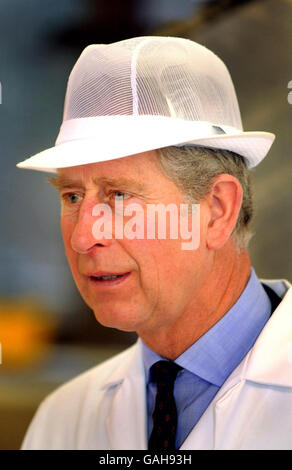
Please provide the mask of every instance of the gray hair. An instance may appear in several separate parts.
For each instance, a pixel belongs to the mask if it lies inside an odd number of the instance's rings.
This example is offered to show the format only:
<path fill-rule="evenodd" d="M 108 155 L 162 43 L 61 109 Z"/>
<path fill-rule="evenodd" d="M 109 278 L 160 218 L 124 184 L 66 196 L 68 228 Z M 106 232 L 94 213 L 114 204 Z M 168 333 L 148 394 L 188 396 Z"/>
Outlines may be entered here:
<path fill-rule="evenodd" d="M 231 236 L 238 250 L 241 251 L 246 249 L 253 234 L 250 228 L 254 214 L 253 195 L 250 170 L 248 170 L 244 157 L 230 151 L 224 150 L 220 150 L 197 146 L 192 146 L 176 147 L 172 146 L 159 149 L 158 154 L 158 159 L 164 173 L 175 183 L 185 196 L 188 203 L 198 203 L 209 193 L 214 178 L 218 175 L 224 173 L 230 174 L 238 179 L 243 189 L 243 198 L 241 207 L 236 224 Z"/>

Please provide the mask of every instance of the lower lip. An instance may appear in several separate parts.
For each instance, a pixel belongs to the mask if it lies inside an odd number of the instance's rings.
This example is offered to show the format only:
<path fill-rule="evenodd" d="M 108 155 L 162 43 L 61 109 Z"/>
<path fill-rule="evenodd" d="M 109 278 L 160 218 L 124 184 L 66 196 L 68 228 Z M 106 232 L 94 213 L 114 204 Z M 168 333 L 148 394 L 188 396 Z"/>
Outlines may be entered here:
<path fill-rule="evenodd" d="M 93 284 L 98 287 L 112 287 L 118 285 L 122 283 L 129 277 L 130 273 L 126 273 L 121 276 L 121 277 L 113 279 L 107 280 L 98 280 L 97 278 L 91 277 L 89 278 L 92 284 Z"/>

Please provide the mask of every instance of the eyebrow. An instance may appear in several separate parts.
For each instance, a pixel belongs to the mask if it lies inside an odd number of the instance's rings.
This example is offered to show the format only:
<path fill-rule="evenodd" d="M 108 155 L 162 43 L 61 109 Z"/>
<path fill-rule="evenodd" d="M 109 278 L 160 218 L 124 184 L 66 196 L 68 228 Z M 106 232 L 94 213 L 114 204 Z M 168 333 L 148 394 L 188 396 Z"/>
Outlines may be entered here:
<path fill-rule="evenodd" d="M 95 177 L 93 180 L 96 185 L 105 185 L 115 187 L 131 189 L 138 191 L 145 191 L 146 189 L 145 185 L 135 180 L 133 180 L 123 177 L 115 178 L 99 177 Z M 48 178 L 48 182 L 50 183 L 59 191 L 63 189 L 80 187 L 84 188 L 84 183 L 80 180 L 73 180 L 69 178 L 62 176 L 58 175 L 57 177 Z"/>

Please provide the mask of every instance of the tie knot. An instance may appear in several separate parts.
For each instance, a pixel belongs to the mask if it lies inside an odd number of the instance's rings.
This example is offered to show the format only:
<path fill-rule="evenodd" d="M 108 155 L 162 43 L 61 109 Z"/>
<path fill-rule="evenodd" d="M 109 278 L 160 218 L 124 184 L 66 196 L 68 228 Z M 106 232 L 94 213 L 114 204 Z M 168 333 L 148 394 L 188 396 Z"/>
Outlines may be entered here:
<path fill-rule="evenodd" d="M 153 382 L 157 383 L 158 388 L 166 386 L 167 387 L 173 386 L 175 380 L 178 373 L 182 368 L 174 362 L 162 360 L 153 364 L 151 368 L 151 377 Z"/>

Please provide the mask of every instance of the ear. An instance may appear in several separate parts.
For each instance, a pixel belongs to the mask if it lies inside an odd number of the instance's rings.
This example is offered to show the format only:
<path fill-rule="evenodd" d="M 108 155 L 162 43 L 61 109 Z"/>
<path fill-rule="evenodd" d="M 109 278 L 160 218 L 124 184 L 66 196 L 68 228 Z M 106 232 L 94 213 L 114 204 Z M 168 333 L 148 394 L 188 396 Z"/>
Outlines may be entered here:
<path fill-rule="evenodd" d="M 238 179 L 228 174 L 219 174 L 213 181 L 211 190 L 207 196 L 206 201 L 209 207 L 209 211 L 210 217 L 207 230 L 207 236 L 206 240 L 208 248 L 212 250 L 218 250 L 228 241 L 237 221 L 242 202 L 242 195 L 243 193 L 241 185 Z"/>

